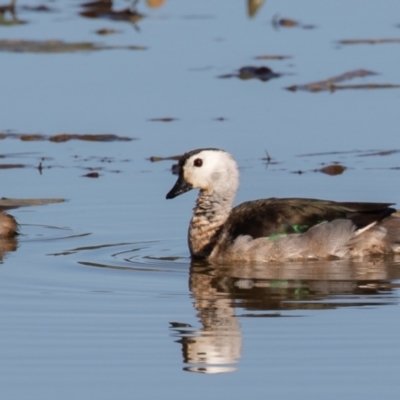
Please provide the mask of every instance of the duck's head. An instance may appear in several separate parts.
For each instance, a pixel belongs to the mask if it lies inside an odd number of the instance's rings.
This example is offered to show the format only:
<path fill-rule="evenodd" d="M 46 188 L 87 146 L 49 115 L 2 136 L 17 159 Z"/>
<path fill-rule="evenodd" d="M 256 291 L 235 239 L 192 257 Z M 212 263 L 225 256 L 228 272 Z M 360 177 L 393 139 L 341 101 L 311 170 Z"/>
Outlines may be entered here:
<path fill-rule="evenodd" d="M 236 193 L 239 182 L 239 175 L 237 165 L 231 154 L 223 150 L 210 148 L 211 149 L 200 149 L 191 151 L 183 155 L 179 162 L 179 176 L 177 181 L 173 187 L 166 196 L 167 199 L 171 199 L 192 189 L 199 189 L 209 194 L 216 192 L 221 194 L 222 196 Z"/>

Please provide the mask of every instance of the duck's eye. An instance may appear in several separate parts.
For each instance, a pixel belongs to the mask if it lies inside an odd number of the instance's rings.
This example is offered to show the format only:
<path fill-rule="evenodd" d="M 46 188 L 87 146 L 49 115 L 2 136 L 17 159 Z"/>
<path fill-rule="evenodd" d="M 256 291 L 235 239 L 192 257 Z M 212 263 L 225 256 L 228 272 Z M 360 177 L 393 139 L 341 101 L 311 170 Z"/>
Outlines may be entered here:
<path fill-rule="evenodd" d="M 194 160 L 193 165 L 196 167 L 201 167 L 203 164 L 203 160 L 199 158 L 198 158 Z"/>

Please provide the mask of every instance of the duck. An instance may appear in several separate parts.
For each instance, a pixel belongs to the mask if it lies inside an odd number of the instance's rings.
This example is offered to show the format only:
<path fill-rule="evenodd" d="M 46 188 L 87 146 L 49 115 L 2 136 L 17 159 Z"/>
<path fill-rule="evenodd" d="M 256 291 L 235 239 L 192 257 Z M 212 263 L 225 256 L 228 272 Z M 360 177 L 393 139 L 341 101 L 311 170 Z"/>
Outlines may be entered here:
<path fill-rule="evenodd" d="M 0 211 L 0 240 L 3 239 L 7 239 L 12 238 L 18 235 L 18 224 L 13 216 L 3 211 Z"/>
<path fill-rule="evenodd" d="M 216 148 L 202 148 L 187 152 L 179 158 L 178 171 L 178 179 L 166 196 L 167 199 L 172 199 L 193 189 L 200 189 L 188 230 L 188 242 L 191 258 L 195 260 L 206 260 L 212 263 L 249 262 L 277 262 L 295 260 L 307 260 L 357 258 L 375 255 L 394 254 L 400 253 L 400 211 L 393 207 L 394 203 L 347 202 L 302 198 L 270 198 L 248 201 L 233 207 L 234 200 L 239 186 L 239 168 L 234 158 L 229 152 Z"/>

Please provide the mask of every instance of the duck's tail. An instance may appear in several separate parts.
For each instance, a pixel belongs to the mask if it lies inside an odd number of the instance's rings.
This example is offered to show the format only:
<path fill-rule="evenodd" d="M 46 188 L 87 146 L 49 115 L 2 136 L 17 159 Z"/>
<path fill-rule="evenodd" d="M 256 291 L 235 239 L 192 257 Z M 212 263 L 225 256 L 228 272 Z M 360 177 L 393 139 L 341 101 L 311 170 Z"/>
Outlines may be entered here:
<path fill-rule="evenodd" d="M 352 257 L 357 257 L 375 254 L 381 254 L 400 253 L 400 210 L 397 211 L 381 221 L 371 224 L 364 228 L 357 231 L 356 232 L 355 236 L 351 242 L 349 248 Z"/>

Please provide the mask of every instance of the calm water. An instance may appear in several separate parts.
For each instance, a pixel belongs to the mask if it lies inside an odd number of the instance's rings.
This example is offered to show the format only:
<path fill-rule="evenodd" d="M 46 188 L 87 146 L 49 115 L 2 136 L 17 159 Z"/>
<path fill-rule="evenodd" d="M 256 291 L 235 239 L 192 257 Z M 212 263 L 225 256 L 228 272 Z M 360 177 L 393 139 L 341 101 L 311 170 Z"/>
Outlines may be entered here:
<path fill-rule="evenodd" d="M 284 399 L 395 398 L 400 392 L 399 286 L 400 282 L 400 259 L 374 259 L 363 262 L 293 263 L 277 266 L 219 266 L 191 264 L 185 236 L 196 193 L 166 201 L 164 196 L 176 181 L 171 172 L 172 160 L 150 162 L 150 156 L 170 157 L 198 147 L 221 147 L 232 152 L 240 164 L 242 181 L 237 201 L 273 196 L 317 197 L 351 201 L 362 200 L 400 203 L 399 109 L 400 89 L 348 90 L 314 93 L 284 90 L 288 86 L 318 81 L 362 68 L 379 74 L 342 83 L 400 84 L 399 43 L 339 45 L 338 40 L 400 38 L 398 1 L 351 1 L 267 1 L 251 19 L 245 1 L 182 1 L 167 2 L 157 9 L 140 0 L 136 9 L 145 16 L 134 25 L 108 18 L 84 18 L 78 14 L 82 9 L 78 1 L 48 2 L 51 12 L 30 11 L 22 6 L 40 4 L 34 1 L 17 3 L 16 18 L 27 23 L 0 26 L 0 40 L 62 40 L 68 43 L 88 42 L 109 46 L 144 46 L 142 50 L 120 49 L 58 53 L 0 52 L 2 87 L 0 94 L 1 132 L 20 134 L 112 134 L 136 140 L 105 143 L 75 140 L 57 144 L 48 140 L 23 141 L 14 136 L 0 140 L 0 164 L 23 164 L 23 168 L 0 168 L 1 196 L 13 198 L 64 198 L 66 202 L 44 206 L 19 208 L 11 211 L 21 224 L 21 235 L 16 243 L 1 243 L 0 286 L 0 396 L 8 399 L 211 398 L 222 395 L 235 400 L 250 395 Z M 244 66 L 268 67 L 283 76 L 265 82 L 258 79 L 218 78 L 222 75 L 235 74 Z M 341 175 L 331 176 L 315 171 L 336 162 L 348 168 Z M 301 23 L 296 27 L 274 26 L 272 19 L 289 18 Z M 96 31 L 103 28 L 118 30 L 116 34 L 101 37 Z M 291 56 L 282 60 L 258 60 L 263 55 Z M 130 4 L 123 1 L 114 3 L 114 10 L 121 10 Z M 99 172 L 99 178 L 83 177 L 90 172 Z M 150 119 L 175 118 L 170 123 Z"/>

